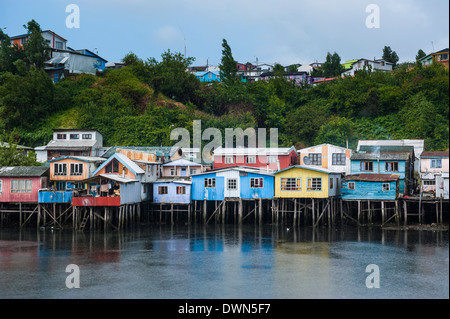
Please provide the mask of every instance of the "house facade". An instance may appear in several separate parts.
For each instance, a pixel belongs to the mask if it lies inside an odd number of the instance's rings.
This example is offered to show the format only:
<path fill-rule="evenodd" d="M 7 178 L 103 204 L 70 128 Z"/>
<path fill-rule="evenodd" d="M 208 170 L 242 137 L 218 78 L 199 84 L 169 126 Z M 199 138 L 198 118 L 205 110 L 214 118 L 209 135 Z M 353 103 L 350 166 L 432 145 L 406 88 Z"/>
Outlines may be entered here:
<path fill-rule="evenodd" d="M 410 195 L 413 193 L 414 185 L 413 161 L 411 159 L 411 154 L 406 152 L 382 152 L 378 153 L 353 153 L 351 157 L 351 175 L 368 174 L 391 174 L 399 176 L 399 192 L 403 195 Z"/>
<path fill-rule="evenodd" d="M 341 173 L 332 172 L 329 170 L 321 168 L 314 168 L 307 166 L 295 165 L 279 171 L 275 172 L 275 198 L 326 198 L 338 196 L 340 195 L 341 182 Z"/>
<path fill-rule="evenodd" d="M 177 160 L 162 164 L 162 177 L 186 177 L 197 174 L 203 172 L 203 165 L 198 163 L 193 162 L 185 159 L 177 159 Z"/>
<path fill-rule="evenodd" d="M 387 72 L 392 71 L 393 67 L 393 63 L 387 61 L 382 59 L 377 59 L 373 60 L 367 59 L 361 58 L 363 59 L 352 60 L 343 64 L 346 69 L 342 74 L 342 76 L 354 76 L 357 71 L 365 70 L 378 71 Z"/>
<path fill-rule="evenodd" d="M 80 182 L 87 183 L 87 190 L 72 198 L 73 206 L 118 206 L 126 204 L 131 204 L 138 203 L 143 201 L 150 200 L 150 184 L 141 182 L 144 177 L 145 171 L 123 154 L 119 153 L 115 153 L 105 161 L 93 172 L 93 176 Z"/>
<path fill-rule="evenodd" d="M 298 150 L 299 158 L 299 164 L 304 166 L 320 168 L 326 169 L 332 172 L 350 174 L 351 163 L 350 158 L 351 158 L 352 150 L 347 148 L 337 146 L 330 144 L 322 144 L 320 145 L 313 146 Z"/>
<path fill-rule="evenodd" d="M 213 157 L 213 165 L 214 169 L 217 169 L 236 166 L 244 166 L 270 170 L 280 170 L 297 164 L 297 152 L 294 146 L 287 148 L 218 148 L 214 150 Z"/>
<path fill-rule="evenodd" d="M 103 145 L 103 136 L 98 130 L 82 130 L 60 129 L 55 129 L 53 132 L 53 139 L 45 146 L 40 146 L 35 148 L 36 156 L 36 160 L 40 162 L 45 162 L 52 159 L 67 156 L 98 156 Z"/>
<path fill-rule="evenodd" d="M 49 168 L 44 166 L 17 166 L 13 167 L 0 167 L 0 202 L 21 203 L 38 203 L 38 195 L 39 189 L 47 187 L 49 182 Z"/>
<path fill-rule="evenodd" d="M 188 204 L 191 202 L 191 186 L 192 182 L 188 180 L 184 179 L 174 178 L 162 178 L 152 183 L 153 185 L 153 203 Z"/>
<path fill-rule="evenodd" d="M 342 180 L 341 189 L 341 198 L 347 200 L 394 200 L 398 198 L 399 192 L 399 175 L 391 174 L 359 174 L 357 175 L 348 175 Z"/>
<path fill-rule="evenodd" d="M 429 193 L 430 195 L 438 197 L 437 194 L 438 186 L 440 186 L 440 183 L 438 183 L 437 178 L 444 175 L 449 173 L 449 151 L 424 151 L 420 156 L 420 167 L 421 193 Z"/>
<path fill-rule="evenodd" d="M 274 198 L 274 175 L 265 170 L 249 167 L 231 167 L 229 168 L 217 169 L 192 176 L 192 200 L 216 200 L 220 201 L 226 198 L 257 199 L 255 198 L 268 199 Z"/>
<path fill-rule="evenodd" d="M 100 157 L 74 156 L 66 156 L 47 161 L 50 163 L 50 181 L 53 188 L 57 190 L 64 190 L 70 188 L 85 188 L 81 181 L 93 176 L 93 172 L 97 169 L 99 165 L 105 161 L 105 159 Z"/>

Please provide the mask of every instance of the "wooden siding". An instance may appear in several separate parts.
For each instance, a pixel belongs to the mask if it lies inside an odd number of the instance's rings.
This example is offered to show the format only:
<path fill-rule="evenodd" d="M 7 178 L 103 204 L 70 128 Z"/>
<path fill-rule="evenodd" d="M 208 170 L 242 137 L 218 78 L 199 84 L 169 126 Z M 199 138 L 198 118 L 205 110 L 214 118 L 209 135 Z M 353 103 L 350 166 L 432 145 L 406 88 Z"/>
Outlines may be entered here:
<path fill-rule="evenodd" d="M 375 182 L 371 181 L 346 180 L 342 182 L 341 193 L 342 199 L 369 200 L 395 200 L 398 196 L 398 191 L 399 186 L 398 181 L 379 181 Z M 383 184 L 390 184 L 390 191 L 383 191 Z M 355 189 L 348 189 L 348 182 L 355 183 Z"/>
<path fill-rule="evenodd" d="M 340 174 L 336 173 L 328 173 L 304 168 L 295 167 L 275 173 L 275 197 L 280 198 L 327 198 L 331 196 L 336 196 L 340 195 L 340 185 L 341 181 Z M 301 190 L 296 191 L 294 190 L 281 190 L 281 178 L 301 178 Z M 307 190 L 308 178 L 321 178 L 321 190 Z M 330 190 L 330 185 L 329 178 L 333 178 L 333 188 Z"/>
<path fill-rule="evenodd" d="M 274 197 L 274 176 L 260 174 L 254 173 L 248 173 L 248 176 L 240 176 L 240 198 L 245 199 L 256 199 L 254 198 L 270 199 Z M 263 187 L 257 188 L 250 188 L 250 182 L 251 178 L 263 178 Z"/>
<path fill-rule="evenodd" d="M 72 205 L 75 206 L 120 206 L 121 204 L 121 198 L 119 197 L 73 197 L 72 200 Z"/>
<path fill-rule="evenodd" d="M 31 202 L 38 203 L 38 190 L 47 186 L 48 177 L 0 177 L 0 180 L 2 184 L 2 190 L 0 194 L 0 202 L 10 202 L 14 203 L 25 202 Z M 31 180 L 31 192 L 23 193 L 15 193 L 11 192 L 11 180 Z"/>
<path fill-rule="evenodd" d="M 186 204 L 190 203 L 191 199 L 191 185 L 186 183 L 168 182 L 159 182 L 157 183 L 153 183 L 153 202 L 158 203 L 182 203 Z M 159 194 L 158 190 L 160 186 L 167 187 L 169 193 L 165 194 Z M 187 193 L 183 194 L 177 194 L 177 187 L 185 187 Z"/>
<path fill-rule="evenodd" d="M 72 201 L 72 191 L 50 191 L 40 190 L 38 196 L 38 202 L 41 203 L 71 203 Z"/>
<path fill-rule="evenodd" d="M 216 176 L 216 173 L 207 174 L 197 175 L 192 176 L 192 183 L 191 194 L 193 200 L 218 200 L 220 201 L 224 199 L 224 177 L 220 176 Z M 204 178 L 216 178 L 215 188 L 204 188 Z"/>

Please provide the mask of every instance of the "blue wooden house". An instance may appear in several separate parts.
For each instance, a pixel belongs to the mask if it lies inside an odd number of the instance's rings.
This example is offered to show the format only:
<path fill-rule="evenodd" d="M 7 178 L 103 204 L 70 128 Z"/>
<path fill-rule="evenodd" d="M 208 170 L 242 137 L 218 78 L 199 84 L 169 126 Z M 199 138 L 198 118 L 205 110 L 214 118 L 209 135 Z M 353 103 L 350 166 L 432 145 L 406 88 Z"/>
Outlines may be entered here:
<path fill-rule="evenodd" d="M 375 152 L 365 152 L 353 153 L 350 159 L 351 161 L 351 175 L 368 174 L 391 174 L 398 175 L 399 179 L 399 194 L 409 195 L 412 193 L 414 185 L 414 156 L 409 152 L 381 151 Z"/>
<path fill-rule="evenodd" d="M 274 175 L 265 170 L 249 167 L 236 166 L 214 170 L 192 176 L 192 200 L 214 200 L 221 201 L 227 198 L 256 199 L 270 199 L 274 197 Z"/>
<path fill-rule="evenodd" d="M 191 181 L 184 179 L 177 179 L 164 178 L 156 180 L 153 184 L 153 202 L 156 203 L 182 204 L 189 204 L 191 201 Z"/>
<path fill-rule="evenodd" d="M 359 174 L 357 175 L 348 175 L 342 180 L 341 189 L 341 197 L 345 200 L 394 200 L 398 198 L 399 192 L 399 175 L 393 174 Z"/>
<path fill-rule="evenodd" d="M 220 74 L 219 72 L 215 71 L 198 71 L 200 72 L 196 72 L 195 75 L 201 82 L 206 82 L 221 81 Z"/>

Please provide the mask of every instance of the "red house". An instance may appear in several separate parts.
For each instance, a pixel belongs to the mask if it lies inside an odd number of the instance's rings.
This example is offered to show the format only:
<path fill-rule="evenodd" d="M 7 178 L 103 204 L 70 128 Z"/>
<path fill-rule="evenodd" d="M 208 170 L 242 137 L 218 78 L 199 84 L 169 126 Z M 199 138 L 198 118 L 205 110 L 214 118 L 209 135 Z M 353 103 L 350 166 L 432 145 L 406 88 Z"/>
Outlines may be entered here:
<path fill-rule="evenodd" d="M 14 167 L 0 167 L 0 202 L 9 203 L 38 203 L 38 193 L 39 189 L 48 187 L 49 181 L 49 168 L 44 166 L 18 166 Z"/>
<path fill-rule="evenodd" d="M 236 166 L 246 166 L 272 170 L 280 170 L 297 164 L 297 152 L 294 146 L 287 148 L 217 148 L 214 152 L 213 157 L 214 169 Z"/>

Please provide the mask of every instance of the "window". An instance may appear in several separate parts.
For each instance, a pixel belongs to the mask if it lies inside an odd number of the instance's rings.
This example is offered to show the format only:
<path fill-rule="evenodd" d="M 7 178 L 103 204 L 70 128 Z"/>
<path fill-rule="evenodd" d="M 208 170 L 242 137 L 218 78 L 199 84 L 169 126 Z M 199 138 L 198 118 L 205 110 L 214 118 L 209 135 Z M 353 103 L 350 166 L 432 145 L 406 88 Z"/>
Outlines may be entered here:
<path fill-rule="evenodd" d="M 441 53 L 440 60 L 440 61 L 447 60 L 448 60 L 448 54 L 446 53 L 442 54 Z"/>
<path fill-rule="evenodd" d="M 70 134 L 70 139 L 79 139 L 79 134 Z"/>
<path fill-rule="evenodd" d="M 432 159 L 431 162 L 431 168 L 442 168 L 442 160 L 440 159 Z"/>
<path fill-rule="evenodd" d="M 311 153 L 309 156 L 310 160 L 310 164 L 313 165 L 322 165 L 322 157 L 320 153 Z"/>
<path fill-rule="evenodd" d="M 237 179 L 233 179 L 235 178 L 231 179 L 228 179 L 227 186 L 228 190 L 237 190 Z"/>
<path fill-rule="evenodd" d="M 82 139 L 92 139 L 92 134 L 82 134 Z"/>
<path fill-rule="evenodd" d="M 320 178 L 308 178 L 307 183 L 307 190 L 310 191 L 321 191 L 322 189 L 322 179 Z"/>
<path fill-rule="evenodd" d="M 277 161 L 277 156 L 268 156 L 267 159 L 267 163 L 276 163 Z"/>
<path fill-rule="evenodd" d="M 263 178 L 250 178 L 250 187 L 253 188 L 262 188 L 263 186 Z"/>
<path fill-rule="evenodd" d="M 390 184 L 388 183 L 383 183 L 382 186 L 382 191 L 389 191 L 390 189 Z"/>
<path fill-rule="evenodd" d="M 63 42 L 59 41 L 56 41 L 55 45 L 56 49 L 63 49 Z"/>
<path fill-rule="evenodd" d="M 385 62 L 383 61 L 381 61 L 380 64 L 381 66 L 385 66 Z"/>
<path fill-rule="evenodd" d="M 363 171 L 373 171 L 373 162 L 361 162 L 360 165 L 360 170 Z"/>
<path fill-rule="evenodd" d="M 177 186 L 176 189 L 176 193 L 177 195 L 181 195 L 186 194 L 186 187 L 184 186 Z"/>
<path fill-rule="evenodd" d="M 398 162 L 386 162 L 385 165 L 385 171 L 388 172 L 398 172 Z"/>
<path fill-rule="evenodd" d="M 332 156 L 332 165 L 345 165 L 346 161 L 346 158 L 345 153 L 333 153 Z"/>
<path fill-rule="evenodd" d="M 246 159 L 246 163 L 256 163 L 256 157 L 254 156 L 247 156 Z"/>
<path fill-rule="evenodd" d="M 162 195 L 164 194 L 168 194 L 168 187 L 166 186 L 159 186 L 158 189 L 158 194 Z"/>
<path fill-rule="evenodd" d="M 204 180 L 204 184 L 205 188 L 215 188 L 215 183 L 216 179 L 214 178 L 205 178 Z"/>
<path fill-rule="evenodd" d="M 333 184 L 333 178 L 330 178 L 330 182 L 328 183 L 330 183 L 329 188 L 332 189 L 333 189 L 334 185 Z"/>
<path fill-rule="evenodd" d="M 190 175 L 194 175 L 197 174 L 197 169 L 191 169 L 190 171 Z"/>
<path fill-rule="evenodd" d="M 355 182 L 348 182 L 348 189 L 350 190 L 354 190 L 355 188 Z"/>
<path fill-rule="evenodd" d="M 423 180 L 423 185 L 430 186 L 434 186 L 435 184 L 435 180 Z"/>
<path fill-rule="evenodd" d="M 57 134 L 57 139 L 66 139 L 66 134 Z"/>
<path fill-rule="evenodd" d="M 70 175 L 73 176 L 81 176 L 83 173 L 83 164 L 81 163 L 71 163 L 70 166 Z"/>
<path fill-rule="evenodd" d="M 301 178 L 281 178 L 281 191 L 301 191 Z"/>
<path fill-rule="evenodd" d="M 67 175 L 67 164 L 63 163 L 54 163 L 54 175 L 57 176 L 63 176 Z"/>
<path fill-rule="evenodd" d="M 170 176 L 175 176 L 176 174 L 176 168 L 170 168 Z"/>
<path fill-rule="evenodd" d="M 11 183 L 11 193 L 31 193 L 32 189 L 32 180 L 12 180 Z"/>
<path fill-rule="evenodd" d="M 2 180 L 0 180 L 0 196 L 2 193 Z"/>
<path fill-rule="evenodd" d="M 110 163 L 106 165 L 105 169 L 105 173 L 119 173 L 119 162 L 114 158 Z"/>
<path fill-rule="evenodd" d="M 226 158 L 225 156 L 225 163 L 228 164 L 233 164 L 234 162 L 234 157 L 227 156 Z"/>
<path fill-rule="evenodd" d="M 23 37 L 20 39 L 22 47 L 26 42 L 27 40 L 27 37 Z"/>

